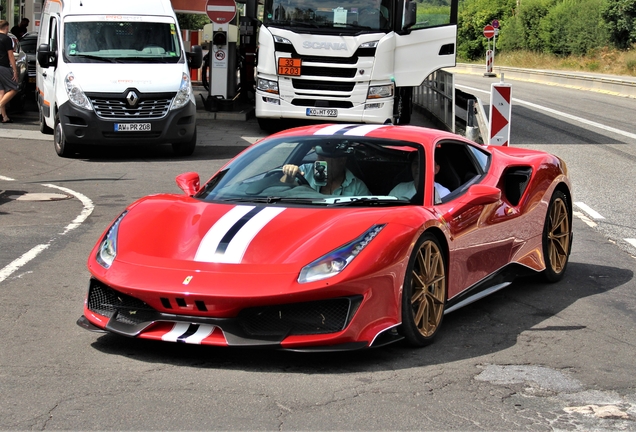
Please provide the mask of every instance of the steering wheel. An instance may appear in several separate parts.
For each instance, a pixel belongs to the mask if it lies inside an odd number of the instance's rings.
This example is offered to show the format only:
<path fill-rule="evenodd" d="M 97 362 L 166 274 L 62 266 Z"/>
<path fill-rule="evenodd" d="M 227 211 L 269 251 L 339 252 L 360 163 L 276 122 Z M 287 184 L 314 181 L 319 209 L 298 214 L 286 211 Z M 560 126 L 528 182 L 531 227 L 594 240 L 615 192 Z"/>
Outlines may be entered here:
<path fill-rule="evenodd" d="M 294 177 L 294 178 L 298 184 L 298 186 L 310 186 L 309 183 L 306 178 L 302 175 L 300 171 L 297 171 Z M 282 168 L 277 168 L 272 170 L 265 176 L 268 177 L 272 176 L 278 173 L 281 177 L 285 175 Z M 288 183 L 280 182 L 282 183 L 280 184 L 290 184 Z"/>

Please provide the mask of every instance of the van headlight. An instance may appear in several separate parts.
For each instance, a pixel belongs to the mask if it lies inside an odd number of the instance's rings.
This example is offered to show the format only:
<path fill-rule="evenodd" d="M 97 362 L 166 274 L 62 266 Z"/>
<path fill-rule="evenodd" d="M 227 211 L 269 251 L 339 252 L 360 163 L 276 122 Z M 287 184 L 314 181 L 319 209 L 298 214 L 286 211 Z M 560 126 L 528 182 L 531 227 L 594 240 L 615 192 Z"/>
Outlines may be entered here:
<path fill-rule="evenodd" d="M 192 90 L 190 78 L 188 74 L 184 72 L 182 75 L 182 79 L 180 87 L 174 99 L 172 104 L 171 109 L 178 109 L 184 107 L 190 100 Z"/>
<path fill-rule="evenodd" d="M 68 98 L 71 103 L 77 107 L 89 110 L 93 110 L 92 105 L 79 85 L 75 81 L 74 73 L 70 72 L 65 76 L 65 86 Z"/>

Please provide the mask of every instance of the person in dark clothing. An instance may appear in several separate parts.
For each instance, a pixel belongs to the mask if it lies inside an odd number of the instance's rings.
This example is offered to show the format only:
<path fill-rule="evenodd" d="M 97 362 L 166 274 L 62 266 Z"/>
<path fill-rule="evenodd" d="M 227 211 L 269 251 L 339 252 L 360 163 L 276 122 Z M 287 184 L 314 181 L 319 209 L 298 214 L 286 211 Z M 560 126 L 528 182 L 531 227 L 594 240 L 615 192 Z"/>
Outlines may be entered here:
<path fill-rule="evenodd" d="M 6 106 L 11 99 L 17 94 L 18 86 L 18 71 L 14 53 L 13 40 L 7 35 L 9 28 L 9 23 L 5 20 L 0 20 L 0 112 L 2 116 L 2 123 L 9 123 L 13 121 L 7 117 Z"/>
<path fill-rule="evenodd" d="M 20 40 L 21 40 L 24 35 L 28 32 L 28 27 L 30 20 L 26 18 L 23 18 L 18 25 L 15 25 L 15 26 L 11 28 L 10 32 Z"/>

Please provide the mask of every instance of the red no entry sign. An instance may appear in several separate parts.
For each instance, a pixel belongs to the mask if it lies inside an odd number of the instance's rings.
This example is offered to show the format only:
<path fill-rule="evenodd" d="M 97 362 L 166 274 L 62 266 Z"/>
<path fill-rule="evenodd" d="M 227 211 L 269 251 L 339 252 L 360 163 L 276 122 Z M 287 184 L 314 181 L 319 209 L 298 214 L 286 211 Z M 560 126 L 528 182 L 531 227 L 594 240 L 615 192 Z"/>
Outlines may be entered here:
<path fill-rule="evenodd" d="M 232 21 L 236 15 L 236 4 L 234 0 L 207 0 L 206 7 L 206 12 L 211 21 L 218 24 L 223 24 L 228 23 Z"/>
<path fill-rule="evenodd" d="M 491 25 L 486 25 L 483 30 L 483 33 L 485 37 L 489 39 L 493 37 L 495 34 L 495 28 Z"/>

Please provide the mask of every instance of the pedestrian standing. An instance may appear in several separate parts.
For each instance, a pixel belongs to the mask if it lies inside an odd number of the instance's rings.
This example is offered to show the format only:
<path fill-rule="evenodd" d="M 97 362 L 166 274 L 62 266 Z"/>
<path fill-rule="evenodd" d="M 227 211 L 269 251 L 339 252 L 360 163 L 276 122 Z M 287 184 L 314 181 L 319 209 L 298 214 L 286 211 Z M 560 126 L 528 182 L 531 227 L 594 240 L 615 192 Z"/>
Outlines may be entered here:
<path fill-rule="evenodd" d="M 18 72 L 14 53 L 13 40 L 7 35 L 9 28 L 9 22 L 5 20 L 0 20 L 0 113 L 2 116 L 2 123 L 11 123 L 12 121 L 7 115 L 6 110 L 6 106 L 13 97 L 17 94 L 18 86 Z"/>
<path fill-rule="evenodd" d="M 26 18 L 22 18 L 22 19 L 18 25 L 16 25 L 12 28 L 10 32 L 20 40 L 21 40 L 24 35 L 28 32 L 28 27 L 30 20 Z"/>

